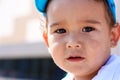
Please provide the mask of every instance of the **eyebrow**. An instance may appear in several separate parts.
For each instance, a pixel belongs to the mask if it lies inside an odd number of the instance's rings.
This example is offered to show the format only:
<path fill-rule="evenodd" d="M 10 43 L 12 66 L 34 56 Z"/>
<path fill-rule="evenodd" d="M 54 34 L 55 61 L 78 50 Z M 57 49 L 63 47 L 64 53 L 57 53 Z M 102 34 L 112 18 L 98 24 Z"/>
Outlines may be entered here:
<path fill-rule="evenodd" d="M 91 20 L 87 19 L 89 20 L 84 20 L 84 22 L 95 24 L 101 24 L 101 22 L 97 20 Z"/>
<path fill-rule="evenodd" d="M 50 23 L 50 27 L 53 27 L 60 24 L 56 22 L 51 24 Z"/>
<path fill-rule="evenodd" d="M 88 19 L 89 20 L 85 20 L 81 21 L 80 19 L 80 22 L 84 22 L 94 24 L 101 24 L 101 22 L 100 21 Z M 50 27 L 53 27 L 61 24 L 63 22 L 58 23 L 60 22 L 55 22 L 51 24 L 50 23 Z"/>
<path fill-rule="evenodd" d="M 52 23 L 48 26 L 52 27 L 64 24 L 66 22 L 64 21 L 56 21 Z"/>

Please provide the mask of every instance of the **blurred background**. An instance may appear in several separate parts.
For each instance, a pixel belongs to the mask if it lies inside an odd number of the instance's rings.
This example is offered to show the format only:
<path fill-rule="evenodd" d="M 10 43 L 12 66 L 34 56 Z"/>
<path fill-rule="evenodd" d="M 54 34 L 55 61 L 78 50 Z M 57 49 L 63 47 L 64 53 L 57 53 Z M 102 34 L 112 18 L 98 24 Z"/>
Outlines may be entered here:
<path fill-rule="evenodd" d="M 40 29 L 40 15 L 36 9 L 34 4 L 34 0 L 0 0 L 0 80 L 59 80 L 64 77 L 66 73 L 57 67 L 52 60 L 49 54 L 45 44 L 43 41 L 43 40 Z M 117 21 L 120 22 L 120 4 L 120 0 L 114 0 L 116 1 L 117 9 Z M 112 53 L 115 53 L 116 55 L 120 55 L 120 41 L 118 45 L 116 48 L 112 49 Z"/>

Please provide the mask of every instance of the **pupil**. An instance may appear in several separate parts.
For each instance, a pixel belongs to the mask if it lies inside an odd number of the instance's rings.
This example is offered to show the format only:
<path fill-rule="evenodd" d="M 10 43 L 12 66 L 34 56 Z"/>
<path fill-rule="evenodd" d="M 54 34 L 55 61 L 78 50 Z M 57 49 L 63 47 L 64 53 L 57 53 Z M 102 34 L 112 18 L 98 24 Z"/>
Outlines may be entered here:
<path fill-rule="evenodd" d="M 89 32 L 93 30 L 94 29 L 90 27 L 86 27 L 81 31 L 85 32 Z"/>
<path fill-rule="evenodd" d="M 67 31 L 63 29 L 60 29 L 56 32 L 61 33 L 65 33 Z"/>

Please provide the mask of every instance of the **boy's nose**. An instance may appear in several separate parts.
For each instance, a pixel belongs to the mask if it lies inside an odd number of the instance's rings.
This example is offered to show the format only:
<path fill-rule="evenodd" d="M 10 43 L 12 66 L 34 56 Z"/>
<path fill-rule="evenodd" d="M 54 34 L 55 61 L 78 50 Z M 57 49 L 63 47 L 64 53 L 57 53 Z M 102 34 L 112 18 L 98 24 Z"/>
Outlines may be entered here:
<path fill-rule="evenodd" d="M 71 32 L 67 37 L 66 41 L 67 39 L 66 48 L 73 49 L 77 49 L 81 48 L 82 41 L 80 37 L 80 34 L 75 32 Z"/>
<path fill-rule="evenodd" d="M 77 49 L 81 48 L 81 46 L 80 42 L 77 42 L 71 41 L 67 43 L 66 46 L 67 48 L 72 49 Z"/>

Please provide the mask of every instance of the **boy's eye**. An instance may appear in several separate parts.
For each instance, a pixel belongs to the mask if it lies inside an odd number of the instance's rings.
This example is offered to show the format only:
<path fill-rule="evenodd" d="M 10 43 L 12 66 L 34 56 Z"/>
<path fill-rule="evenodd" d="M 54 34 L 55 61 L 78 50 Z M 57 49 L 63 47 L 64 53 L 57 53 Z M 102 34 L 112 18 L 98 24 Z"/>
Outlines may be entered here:
<path fill-rule="evenodd" d="M 64 29 L 58 29 L 54 32 L 56 33 L 60 33 L 58 34 L 65 33 L 66 33 L 66 30 Z"/>
<path fill-rule="evenodd" d="M 87 26 L 88 27 L 85 27 L 81 30 L 84 32 L 90 32 L 94 30 L 95 30 L 95 28 Z"/>

